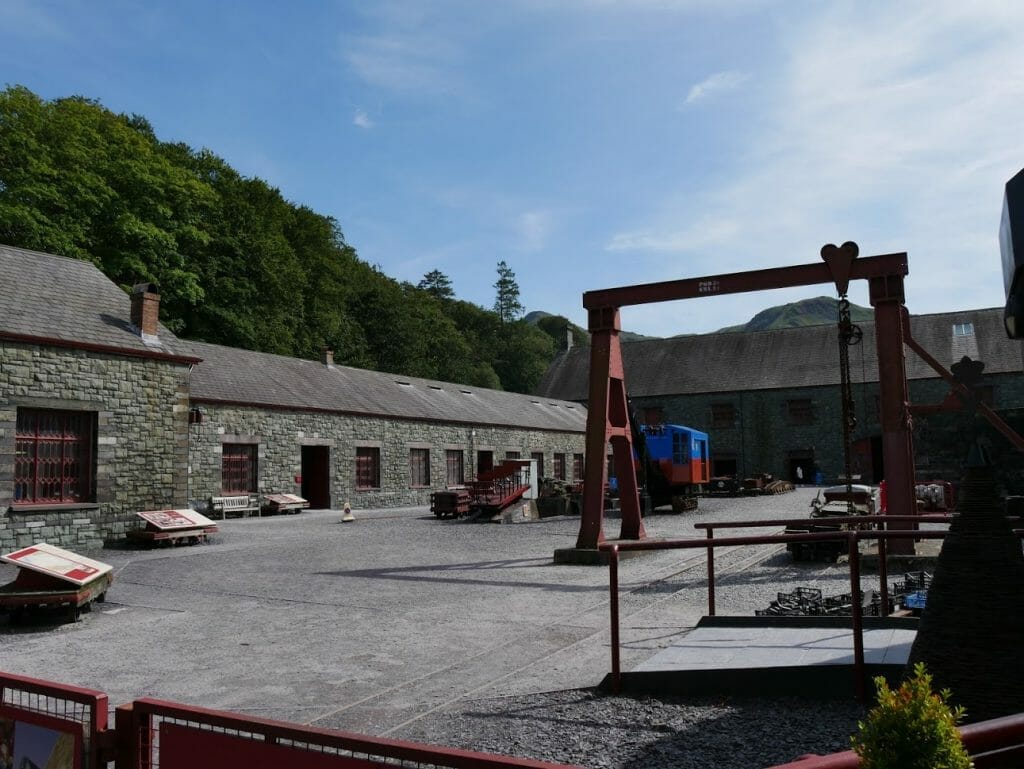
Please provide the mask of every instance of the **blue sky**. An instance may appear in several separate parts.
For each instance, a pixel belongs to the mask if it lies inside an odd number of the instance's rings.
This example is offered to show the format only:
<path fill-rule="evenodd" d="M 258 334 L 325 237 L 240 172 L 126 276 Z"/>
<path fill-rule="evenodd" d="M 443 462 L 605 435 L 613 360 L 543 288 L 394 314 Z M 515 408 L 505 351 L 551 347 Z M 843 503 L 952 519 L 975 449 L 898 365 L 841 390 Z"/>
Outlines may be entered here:
<path fill-rule="evenodd" d="M 162 139 L 212 149 L 243 174 L 264 178 L 290 200 L 336 218 L 361 257 L 397 279 L 415 282 L 433 268 L 448 274 L 459 297 L 490 307 L 497 261 L 505 260 L 517 275 L 523 304 L 587 324 L 580 297 L 587 290 L 817 261 L 822 244 L 855 239 L 864 255 L 908 251 L 907 305 L 914 314 L 1001 305 L 1003 300 L 997 236 L 1004 182 L 1024 166 L 1024 2 L 761 2 L 754 0 L 402 0 L 262 2 L 0 0 L 0 82 L 24 85 L 46 98 L 83 94 L 118 112 L 143 114 Z M 824 287 L 624 308 L 623 328 L 653 335 L 703 332 L 744 321 L 760 308 L 835 291 Z M 854 286 L 850 298 L 866 305 L 864 287 Z"/>

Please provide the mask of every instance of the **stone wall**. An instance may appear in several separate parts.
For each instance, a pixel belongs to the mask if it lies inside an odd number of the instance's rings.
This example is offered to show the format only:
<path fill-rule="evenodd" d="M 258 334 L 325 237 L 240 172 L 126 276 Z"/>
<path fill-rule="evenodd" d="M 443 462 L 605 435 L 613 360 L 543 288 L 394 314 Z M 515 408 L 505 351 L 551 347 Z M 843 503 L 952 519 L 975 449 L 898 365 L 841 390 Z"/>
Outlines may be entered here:
<path fill-rule="evenodd" d="M 76 350 L 0 341 L 0 551 L 5 552 L 40 541 L 74 549 L 97 547 L 105 540 L 122 538 L 127 530 L 141 525 L 135 511 L 185 506 L 187 495 L 188 366 L 155 359 L 126 357 Z M 13 507 L 16 417 L 18 408 L 86 411 L 96 415 L 97 431 L 95 451 L 95 499 L 83 504 Z"/>
<path fill-rule="evenodd" d="M 330 506 L 340 508 L 347 500 L 355 509 L 428 505 L 431 491 L 445 487 L 446 471 L 446 450 L 463 450 L 465 475 L 468 480 L 475 473 L 477 452 L 491 450 L 496 465 L 510 452 L 518 452 L 522 459 L 529 459 L 532 452 L 544 451 L 546 473 L 552 473 L 554 452 L 566 454 L 567 474 L 572 475 L 572 454 L 584 452 L 584 434 L 451 424 L 328 413 L 276 410 L 199 403 L 204 420 L 190 429 L 189 497 L 197 504 L 222 493 L 222 446 L 226 441 L 258 444 L 259 493 L 300 493 L 300 484 L 294 479 L 302 474 L 302 445 L 327 446 L 329 453 Z M 380 449 L 380 487 L 366 490 L 356 489 L 356 449 L 362 446 Z M 411 487 L 409 458 L 412 447 L 430 449 L 430 486 L 421 488 Z"/>

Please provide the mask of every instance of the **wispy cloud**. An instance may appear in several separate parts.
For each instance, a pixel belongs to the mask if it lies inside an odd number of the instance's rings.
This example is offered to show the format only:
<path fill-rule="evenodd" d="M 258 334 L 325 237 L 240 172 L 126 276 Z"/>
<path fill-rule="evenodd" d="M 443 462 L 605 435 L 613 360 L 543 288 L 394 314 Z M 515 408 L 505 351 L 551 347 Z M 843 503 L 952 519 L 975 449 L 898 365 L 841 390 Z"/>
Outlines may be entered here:
<path fill-rule="evenodd" d="M 57 14 L 48 12 L 41 4 L 25 0 L 11 0 L 0 4 L 0 23 L 11 29 L 17 29 L 20 35 L 39 39 L 58 40 L 65 40 L 69 38 L 70 34 L 63 24 L 58 20 Z"/>
<path fill-rule="evenodd" d="M 369 129 L 373 127 L 374 123 L 367 113 L 367 112 L 361 109 L 356 109 L 353 118 L 352 123 L 357 126 L 363 129 Z"/>
<path fill-rule="evenodd" d="M 729 129 L 729 144 L 735 148 L 733 160 L 698 191 L 689 180 L 663 195 L 646 220 L 628 224 L 607 240 L 607 249 L 652 253 L 674 251 L 688 255 L 684 272 L 676 265 L 665 267 L 657 280 L 814 261 L 822 243 L 856 239 L 863 254 L 906 250 L 909 254 L 908 305 L 913 313 L 999 304 L 1001 285 L 996 237 L 1003 185 L 1024 163 L 1018 129 L 1024 119 L 1024 60 L 1018 54 L 1024 44 L 1024 5 L 985 3 L 983 11 L 953 3 L 875 6 L 869 15 L 856 5 L 826 6 L 784 27 L 776 48 L 788 54 L 782 61 L 768 60 L 758 74 L 761 107 L 749 117 L 746 129 Z M 716 89 L 714 76 L 692 87 L 688 103 L 705 97 Z"/>
<path fill-rule="evenodd" d="M 545 246 L 554 223 L 553 213 L 549 211 L 536 210 L 526 212 L 520 215 L 517 223 L 520 236 L 521 247 L 528 251 L 541 251 Z"/>
<path fill-rule="evenodd" d="M 691 87 L 683 105 L 690 105 L 709 97 L 715 94 L 734 90 L 738 88 L 749 79 L 749 74 L 735 71 L 721 71 L 713 74 Z"/>

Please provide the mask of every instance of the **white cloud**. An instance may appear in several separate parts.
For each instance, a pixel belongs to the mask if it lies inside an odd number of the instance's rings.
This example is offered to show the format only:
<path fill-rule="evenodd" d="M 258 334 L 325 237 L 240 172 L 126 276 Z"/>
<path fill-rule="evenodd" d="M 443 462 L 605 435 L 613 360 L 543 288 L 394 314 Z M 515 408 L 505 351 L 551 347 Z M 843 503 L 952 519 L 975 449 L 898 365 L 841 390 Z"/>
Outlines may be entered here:
<path fill-rule="evenodd" d="M 742 224 L 731 217 L 710 215 L 704 217 L 685 230 L 675 231 L 638 231 L 615 234 L 604 248 L 609 251 L 685 252 L 708 247 L 717 244 L 728 242 L 739 234 Z"/>
<path fill-rule="evenodd" d="M 713 74 L 691 87 L 683 104 L 688 105 L 695 103 L 715 94 L 734 90 L 738 88 L 749 79 L 749 74 L 733 71 L 723 71 Z"/>
<path fill-rule="evenodd" d="M 607 241 L 608 250 L 632 250 L 640 261 L 644 252 L 681 252 L 687 255 L 686 270 L 668 264 L 642 280 L 661 280 L 816 261 L 821 244 L 856 239 L 864 255 L 907 250 L 911 261 L 907 289 L 910 312 L 929 312 L 1000 304 L 1002 287 L 996 237 L 1004 182 L 1024 165 L 1018 130 L 1024 119 L 1024 5 L 987 3 L 968 7 L 953 3 L 873 5 L 870 14 L 854 3 L 824 6 L 785 25 L 775 48 L 787 56 L 758 68 L 761 108 L 747 119 L 748 128 L 727 128 L 735 159 L 700 190 L 687 189 L 691 179 L 664 193 L 645 219 L 627 224 Z M 708 317 L 708 329 L 744 320 Z M 698 99 L 712 92 L 703 82 L 690 91 Z"/>
<path fill-rule="evenodd" d="M 540 251 L 545 247 L 549 234 L 554 224 L 552 212 L 536 210 L 523 213 L 518 217 L 518 228 L 523 249 L 529 251 Z"/>
<path fill-rule="evenodd" d="M 374 126 L 374 122 L 364 110 L 360 109 L 356 109 L 353 119 L 353 124 L 364 129 L 369 129 Z"/>

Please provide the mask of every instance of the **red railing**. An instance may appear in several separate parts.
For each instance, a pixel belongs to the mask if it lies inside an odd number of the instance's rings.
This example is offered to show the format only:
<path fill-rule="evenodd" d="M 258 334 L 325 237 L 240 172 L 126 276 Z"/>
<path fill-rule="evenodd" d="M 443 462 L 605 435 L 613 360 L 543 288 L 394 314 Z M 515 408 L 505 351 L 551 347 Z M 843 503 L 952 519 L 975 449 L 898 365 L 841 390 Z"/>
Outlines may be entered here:
<path fill-rule="evenodd" d="M 706 548 L 708 556 L 708 594 L 709 614 L 715 614 L 714 548 L 718 547 L 805 542 L 846 541 L 849 559 L 851 596 L 860 595 L 860 562 L 859 541 L 867 539 L 878 539 L 880 592 L 883 606 L 888 604 L 885 542 L 889 539 L 942 539 L 948 533 L 944 530 L 886 530 L 856 529 L 847 531 L 777 534 L 713 539 L 714 528 L 742 528 L 818 524 L 850 524 L 868 526 L 911 521 L 919 523 L 947 523 L 952 519 L 948 513 L 910 516 L 892 515 L 848 516 L 696 524 L 697 528 L 707 529 L 708 535 L 705 540 L 696 539 L 640 540 L 601 543 L 598 549 L 609 553 L 610 626 L 611 644 L 611 686 L 614 693 L 621 692 L 618 570 L 619 552 Z M 855 599 L 852 603 L 851 621 L 854 649 L 854 688 L 857 699 L 863 702 L 866 697 L 866 688 L 863 639 L 863 606 Z M 1020 535 L 1022 531 L 1015 529 L 1014 533 Z M 1020 520 L 1014 516 L 1010 520 Z"/>
<path fill-rule="evenodd" d="M 777 519 L 754 521 L 726 522 L 697 522 L 695 528 L 707 531 L 707 540 L 714 540 L 714 529 L 772 527 L 777 526 L 793 527 L 826 526 L 830 525 L 843 526 L 878 526 L 884 528 L 887 523 L 924 523 L 949 524 L 952 519 L 951 514 L 944 513 L 909 515 L 831 516 L 817 518 Z M 885 538 L 879 538 L 878 545 L 879 591 L 883 606 L 888 602 L 887 551 Z M 708 597 L 708 614 L 715 616 L 715 581 L 713 545 L 707 545 Z M 846 532 L 838 532 L 832 535 L 832 541 L 839 539 Z"/>
<path fill-rule="evenodd" d="M 339 769 L 405 766 L 463 769 L 577 769 L 566 765 L 374 737 L 247 716 L 148 698 L 118 708 L 115 715 L 118 740 L 117 769 L 219 769 L 228 755 L 233 765 L 260 766 L 293 766 Z"/>
<path fill-rule="evenodd" d="M 960 730 L 961 739 L 971 758 L 975 769 L 1007 769 L 1021 766 L 1024 761 L 1024 713 L 963 726 Z M 859 769 L 861 759 L 851 750 L 823 756 L 813 755 L 767 769 Z"/>
<path fill-rule="evenodd" d="M 80 734 L 83 741 L 82 749 L 87 763 L 85 769 L 95 769 L 101 765 L 101 752 L 108 746 L 108 695 L 98 691 L 0 672 L 0 712 L 7 717 L 21 716 L 30 721 L 38 719 L 42 725 L 71 733 L 76 737 Z"/>
<path fill-rule="evenodd" d="M 887 531 L 851 530 L 834 532 L 817 532 L 801 534 L 780 534 L 700 540 L 641 540 L 630 542 L 604 543 L 599 548 L 610 553 L 609 570 L 611 645 L 611 684 L 613 692 L 621 692 L 621 676 L 619 638 L 618 558 L 619 551 L 644 551 L 703 548 L 709 550 L 718 547 L 846 540 L 849 557 L 851 596 L 860 595 L 860 567 L 859 540 L 864 539 L 909 538 L 913 539 L 945 537 L 946 531 L 915 531 L 905 530 Z M 852 603 L 851 627 L 854 647 L 854 687 L 857 698 L 864 702 L 866 695 L 866 685 L 864 671 L 863 616 L 861 603 L 855 599 Z M 761 526 L 773 524 L 761 521 Z M 710 599 L 713 606 L 714 597 L 712 592 Z M 871 516 L 878 520 L 885 516 Z"/>

